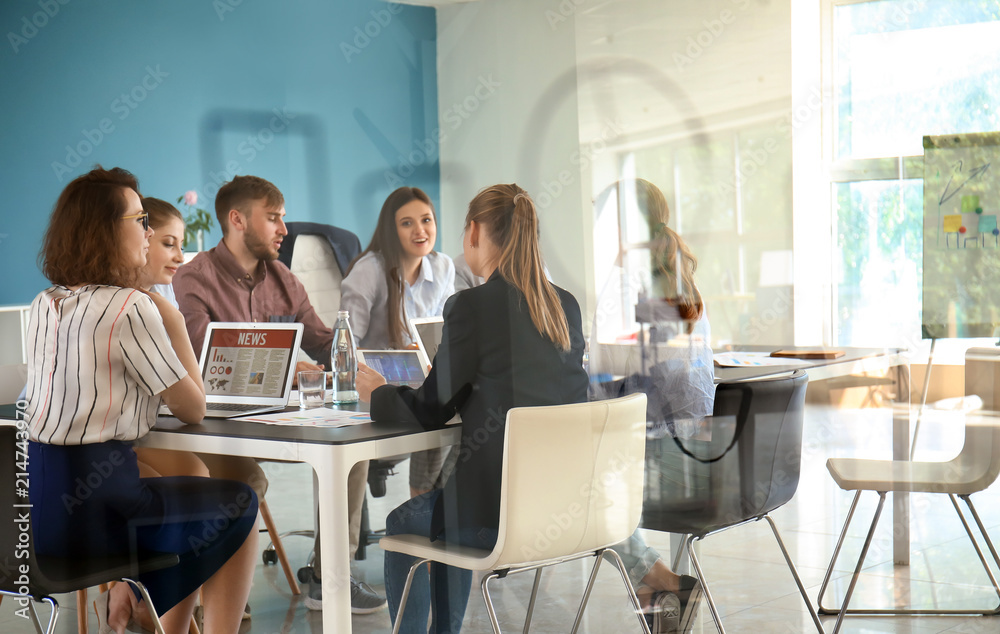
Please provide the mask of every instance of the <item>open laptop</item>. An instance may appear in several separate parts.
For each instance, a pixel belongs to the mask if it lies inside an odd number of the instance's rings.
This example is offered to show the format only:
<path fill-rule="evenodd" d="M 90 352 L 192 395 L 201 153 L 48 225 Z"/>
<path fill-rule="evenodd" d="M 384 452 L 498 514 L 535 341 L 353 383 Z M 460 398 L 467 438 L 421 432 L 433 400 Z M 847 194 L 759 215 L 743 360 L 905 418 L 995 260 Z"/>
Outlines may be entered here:
<path fill-rule="evenodd" d="M 286 407 L 290 395 L 297 355 L 303 332 L 303 325 L 299 323 L 269 323 L 213 322 L 208 324 L 200 359 L 200 367 L 206 393 L 207 408 L 206 417 L 219 418 L 230 418 L 280 410 Z"/>
<path fill-rule="evenodd" d="M 388 384 L 399 386 L 407 386 L 415 389 L 420 387 L 426 377 L 428 364 L 424 363 L 423 355 L 418 350 L 409 349 L 405 350 L 358 350 L 358 359 L 383 376 Z"/>
<path fill-rule="evenodd" d="M 435 317 L 413 318 L 409 319 L 410 331 L 419 350 L 424 358 L 424 366 L 431 365 L 441 341 L 443 329 L 443 318 L 439 316 Z"/>

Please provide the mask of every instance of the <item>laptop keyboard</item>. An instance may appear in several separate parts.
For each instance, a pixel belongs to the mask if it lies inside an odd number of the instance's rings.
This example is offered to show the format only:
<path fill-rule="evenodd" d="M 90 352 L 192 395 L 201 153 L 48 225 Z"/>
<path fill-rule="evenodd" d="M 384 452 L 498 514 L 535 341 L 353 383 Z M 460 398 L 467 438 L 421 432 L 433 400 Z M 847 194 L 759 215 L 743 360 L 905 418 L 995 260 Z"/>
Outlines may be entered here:
<path fill-rule="evenodd" d="M 226 403 L 214 403 L 209 405 L 207 409 L 211 411 L 220 411 L 235 412 L 255 410 L 264 407 L 260 404 L 248 404 Z"/>

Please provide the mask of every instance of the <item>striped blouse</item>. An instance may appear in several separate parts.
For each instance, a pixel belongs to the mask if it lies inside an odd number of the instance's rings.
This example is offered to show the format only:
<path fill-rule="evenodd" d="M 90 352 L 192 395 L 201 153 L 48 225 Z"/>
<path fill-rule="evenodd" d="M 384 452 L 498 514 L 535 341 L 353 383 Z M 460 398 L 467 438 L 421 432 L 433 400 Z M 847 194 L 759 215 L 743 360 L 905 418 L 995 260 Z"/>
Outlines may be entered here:
<path fill-rule="evenodd" d="M 32 303 L 27 338 L 29 349 L 26 415 L 31 439 L 45 444 L 70 445 L 97 443 L 112 440 L 131 441 L 143 436 L 155 423 L 160 400 L 159 394 L 188 374 L 174 351 L 157 308 L 148 296 L 133 288 L 93 285 L 73 291 L 61 286 L 52 287 L 39 294 Z"/>

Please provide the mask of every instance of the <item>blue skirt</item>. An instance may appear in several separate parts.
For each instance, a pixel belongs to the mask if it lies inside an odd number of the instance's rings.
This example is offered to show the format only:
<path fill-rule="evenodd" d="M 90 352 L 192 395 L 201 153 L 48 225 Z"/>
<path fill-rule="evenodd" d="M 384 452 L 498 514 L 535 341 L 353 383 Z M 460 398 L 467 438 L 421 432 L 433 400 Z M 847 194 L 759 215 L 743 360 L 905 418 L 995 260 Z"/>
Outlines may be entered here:
<path fill-rule="evenodd" d="M 110 554 L 175 553 L 180 561 L 176 566 L 138 576 L 147 587 L 158 614 L 163 614 L 201 586 L 240 548 L 254 527 L 258 510 L 257 496 L 248 485 L 235 481 L 194 477 L 139 478 L 136 454 L 129 443 L 111 441 L 97 444 L 64 446 L 29 442 L 29 462 L 31 515 L 35 550 L 39 554 L 58 557 L 102 557 Z"/>

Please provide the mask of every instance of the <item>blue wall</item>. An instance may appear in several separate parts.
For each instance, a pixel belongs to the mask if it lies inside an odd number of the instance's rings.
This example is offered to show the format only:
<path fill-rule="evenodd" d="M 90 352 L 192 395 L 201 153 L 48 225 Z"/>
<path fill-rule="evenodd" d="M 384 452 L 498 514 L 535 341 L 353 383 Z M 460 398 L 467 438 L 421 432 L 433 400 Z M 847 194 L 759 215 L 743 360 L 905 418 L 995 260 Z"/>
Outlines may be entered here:
<path fill-rule="evenodd" d="M 274 182 L 285 194 L 288 219 L 327 222 L 355 231 L 366 245 L 384 197 L 400 183 L 425 188 L 437 203 L 439 188 L 436 143 L 426 143 L 437 119 L 435 10 L 366 0 L 247 0 L 103 1 L 33 0 L 1 3 L 0 27 L 5 36 L 0 48 L 0 75 L 4 82 L 3 119 L 0 123 L 0 181 L 3 203 L 0 243 L 0 305 L 28 303 L 47 283 L 37 267 L 37 254 L 51 209 L 63 186 L 95 164 L 124 167 L 137 174 L 143 194 L 173 201 L 189 188 L 200 191 L 200 205 L 214 214 L 213 200 L 219 184 L 236 173 L 258 175 Z M 205 241 L 212 247 L 221 236 L 217 227 Z"/>

